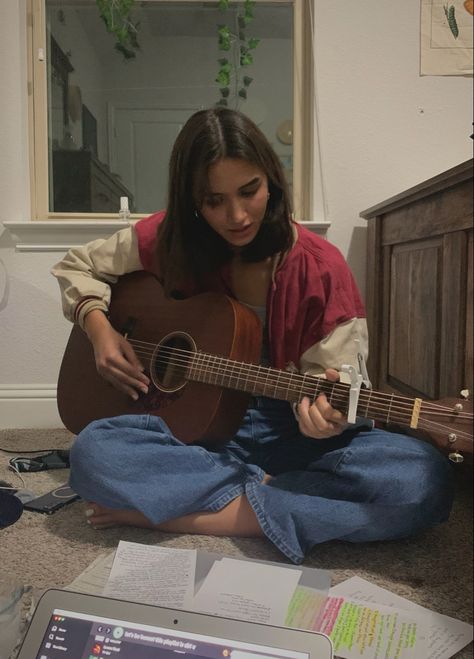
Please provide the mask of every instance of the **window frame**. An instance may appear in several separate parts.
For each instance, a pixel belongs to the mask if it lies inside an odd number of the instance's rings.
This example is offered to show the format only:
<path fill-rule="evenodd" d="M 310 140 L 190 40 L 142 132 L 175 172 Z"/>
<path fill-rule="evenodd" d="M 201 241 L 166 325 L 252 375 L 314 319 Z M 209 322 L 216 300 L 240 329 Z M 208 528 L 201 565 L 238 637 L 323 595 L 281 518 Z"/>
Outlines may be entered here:
<path fill-rule="evenodd" d="M 303 221 L 314 219 L 324 220 L 319 209 L 313 209 L 313 197 L 322 200 L 322 184 L 319 170 L 314 166 L 319 149 L 315 132 L 315 91 L 313 69 L 314 65 L 312 40 L 313 30 L 312 0 L 257 0 L 257 2 L 292 2 L 294 8 L 293 59 L 293 205 L 295 217 Z M 90 220 L 117 221 L 118 213 L 70 213 L 49 211 L 48 113 L 46 23 L 46 0 L 28 0 L 28 69 L 30 160 L 31 216 L 34 221 L 61 221 L 68 222 Z M 130 220 L 138 220 L 148 214 L 133 213 Z M 170 2 L 201 1 L 197 0 L 166 0 Z"/>

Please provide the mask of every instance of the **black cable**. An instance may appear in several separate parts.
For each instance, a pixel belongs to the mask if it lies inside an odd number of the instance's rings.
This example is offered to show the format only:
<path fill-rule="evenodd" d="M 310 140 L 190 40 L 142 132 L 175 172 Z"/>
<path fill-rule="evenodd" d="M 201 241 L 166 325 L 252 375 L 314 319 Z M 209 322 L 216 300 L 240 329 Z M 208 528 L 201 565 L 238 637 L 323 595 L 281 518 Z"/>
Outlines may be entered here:
<path fill-rule="evenodd" d="M 44 449 L 42 448 L 34 450 L 13 450 L 0 447 L 0 451 L 6 452 L 9 453 L 19 453 L 24 454 L 24 453 L 28 454 L 32 453 L 47 452 L 63 450 L 65 449 L 55 448 L 48 448 Z"/>

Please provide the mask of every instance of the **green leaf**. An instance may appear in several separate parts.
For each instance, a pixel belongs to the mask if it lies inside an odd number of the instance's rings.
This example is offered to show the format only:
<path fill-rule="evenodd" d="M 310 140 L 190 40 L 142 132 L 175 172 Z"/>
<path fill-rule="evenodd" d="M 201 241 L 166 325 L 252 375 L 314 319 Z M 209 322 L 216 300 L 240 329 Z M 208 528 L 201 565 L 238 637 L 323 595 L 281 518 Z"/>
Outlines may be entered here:
<path fill-rule="evenodd" d="M 218 29 L 218 45 L 220 50 L 228 51 L 231 47 L 231 33 L 229 27 L 225 25 L 221 25 Z"/>
<path fill-rule="evenodd" d="M 231 33 L 230 30 L 229 26 L 225 25 L 219 25 L 218 28 L 218 35 L 224 38 L 230 38 Z"/>
<path fill-rule="evenodd" d="M 242 55 L 241 54 L 240 61 L 241 66 L 247 66 L 252 64 L 253 62 L 253 57 L 250 53 L 246 53 Z"/>
<path fill-rule="evenodd" d="M 251 37 L 253 38 L 250 38 L 247 43 L 249 49 L 255 49 L 259 43 L 260 41 L 260 39 Z"/>
<path fill-rule="evenodd" d="M 243 79 L 243 83 L 245 87 L 249 87 L 251 83 L 253 80 L 253 78 L 249 76 L 244 76 Z"/>
<path fill-rule="evenodd" d="M 227 10 L 229 6 L 229 0 L 219 0 L 219 9 L 223 10 Z"/>
<path fill-rule="evenodd" d="M 231 63 L 226 59 L 222 59 L 224 60 L 219 60 L 220 64 L 220 68 L 219 71 L 221 72 L 230 73 L 232 66 L 231 68 Z"/>
<path fill-rule="evenodd" d="M 238 96 L 244 99 L 247 99 L 247 93 L 246 89 L 242 88 L 241 88 L 238 93 Z"/>
<path fill-rule="evenodd" d="M 230 81 L 230 77 L 229 73 L 224 71 L 220 70 L 215 80 L 218 84 L 224 87 L 229 85 Z"/>
<path fill-rule="evenodd" d="M 244 17 L 244 19 L 246 23 L 246 25 L 248 25 L 254 17 L 253 10 L 251 9 L 247 9 L 249 10 L 245 10 Z"/>
<path fill-rule="evenodd" d="M 220 93 L 223 98 L 228 98 L 230 91 L 229 87 L 223 87 L 219 89 Z"/>
<path fill-rule="evenodd" d="M 216 105 L 221 106 L 227 106 L 228 104 L 227 99 L 223 98 L 221 98 L 216 104 Z"/>

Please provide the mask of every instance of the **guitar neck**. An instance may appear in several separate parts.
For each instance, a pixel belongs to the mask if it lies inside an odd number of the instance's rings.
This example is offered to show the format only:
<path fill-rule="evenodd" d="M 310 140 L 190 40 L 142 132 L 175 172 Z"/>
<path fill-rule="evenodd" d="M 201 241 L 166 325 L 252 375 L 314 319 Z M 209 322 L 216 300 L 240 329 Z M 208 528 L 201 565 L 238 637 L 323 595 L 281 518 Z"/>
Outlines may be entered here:
<path fill-rule="evenodd" d="M 350 384 L 329 381 L 324 378 L 279 370 L 269 367 L 243 363 L 203 353 L 194 353 L 187 376 L 191 380 L 261 396 L 298 403 L 306 396 L 313 400 L 323 392 L 332 406 L 347 415 L 349 408 Z M 419 404 L 419 399 L 409 399 L 391 394 L 380 393 L 369 389 L 360 389 L 357 407 L 357 416 L 385 422 L 392 421 L 406 426 L 416 427 Z"/>

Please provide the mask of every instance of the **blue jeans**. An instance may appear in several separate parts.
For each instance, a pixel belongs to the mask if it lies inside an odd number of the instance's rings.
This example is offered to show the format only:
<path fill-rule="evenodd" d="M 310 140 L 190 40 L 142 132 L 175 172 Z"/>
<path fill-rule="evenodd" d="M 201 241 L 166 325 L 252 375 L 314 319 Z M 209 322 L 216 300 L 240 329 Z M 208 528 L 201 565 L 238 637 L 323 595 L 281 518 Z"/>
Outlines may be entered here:
<path fill-rule="evenodd" d="M 315 544 L 334 539 L 361 542 L 405 537 L 447 520 L 452 503 L 451 465 L 448 460 L 429 444 L 406 436 L 371 428 L 371 424 L 351 426 L 339 436 L 324 440 L 309 439 L 301 434 L 289 403 L 263 398 L 254 398 L 236 438 L 218 450 L 184 444 L 174 437 L 162 418 L 145 415 L 126 415 L 91 422 L 78 436 L 71 450 L 71 487 L 85 499 L 112 508 L 139 510 L 154 524 L 199 511 L 218 511 L 239 495 L 246 495 L 266 536 L 293 562 L 299 563 Z M 265 473 L 273 476 L 267 484 L 261 483 Z"/>

